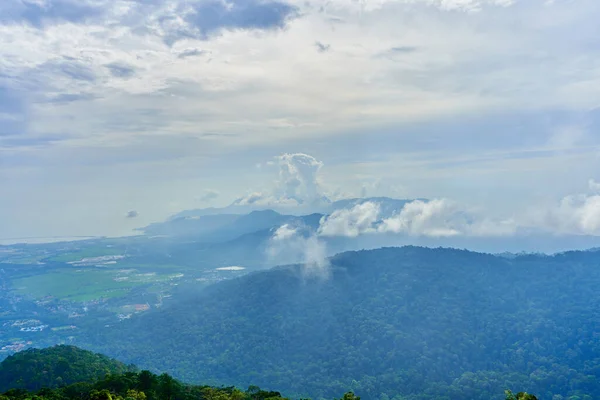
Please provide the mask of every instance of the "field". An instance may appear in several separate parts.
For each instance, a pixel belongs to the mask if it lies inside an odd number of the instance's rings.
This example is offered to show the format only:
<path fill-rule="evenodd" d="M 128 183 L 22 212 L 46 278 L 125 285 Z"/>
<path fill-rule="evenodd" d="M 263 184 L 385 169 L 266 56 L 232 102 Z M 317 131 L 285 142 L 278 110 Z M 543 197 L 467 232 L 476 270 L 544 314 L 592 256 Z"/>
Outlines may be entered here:
<path fill-rule="evenodd" d="M 20 278 L 13 281 L 13 288 L 19 293 L 35 299 L 40 299 L 50 296 L 60 299 L 79 302 L 120 297 L 127 295 L 131 289 L 144 285 L 168 282 L 173 279 L 177 279 L 180 275 L 172 274 L 140 273 L 134 270 L 94 269 L 95 268 L 73 270 L 66 268 L 39 275 Z"/>

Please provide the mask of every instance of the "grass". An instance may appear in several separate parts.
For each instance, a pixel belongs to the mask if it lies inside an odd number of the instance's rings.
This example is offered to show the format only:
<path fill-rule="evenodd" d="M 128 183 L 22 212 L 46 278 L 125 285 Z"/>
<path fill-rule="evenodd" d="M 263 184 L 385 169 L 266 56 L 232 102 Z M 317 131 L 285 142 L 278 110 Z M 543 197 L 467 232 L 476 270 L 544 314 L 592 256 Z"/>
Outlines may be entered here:
<path fill-rule="evenodd" d="M 103 298 L 106 299 L 126 296 L 133 287 L 164 282 L 171 280 L 174 274 L 162 274 L 146 275 L 135 273 L 120 275 L 116 270 L 96 269 L 81 269 L 75 271 L 71 269 L 62 269 L 43 274 L 20 278 L 13 281 L 13 286 L 20 294 L 39 299 L 48 296 L 52 296 L 56 298 L 76 302 L 85 302 Z M 114 279 L 125 275 L 128 279 L 118 281 Z"/>

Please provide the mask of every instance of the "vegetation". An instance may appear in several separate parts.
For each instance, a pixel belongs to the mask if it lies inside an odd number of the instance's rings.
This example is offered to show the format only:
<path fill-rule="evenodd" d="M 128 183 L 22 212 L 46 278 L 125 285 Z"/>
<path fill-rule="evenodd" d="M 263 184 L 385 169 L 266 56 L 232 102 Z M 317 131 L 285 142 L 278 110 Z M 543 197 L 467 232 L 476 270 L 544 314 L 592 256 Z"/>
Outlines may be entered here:
<path fill-rule="evenodd" d="M 38 390 L 44 387 L 53 388 L 72 384 L 77 382 L 92 381 L 110 374 L 119 374 L 133 370 L 134 368 L 105 356 L 71 346 L 62 345 L 41 350 L 37 349 L 30 349 L 13 355 L 5 359 L 0 365 L 0 392 L 12 389 Z"/>
<path fill-rule="evenodd" d="M 19 377 L 21 384 L 0 391 L 0 400 L 288 400 L 279 392 L 262 390 L 256 386 L 250 386 L 245 392 L 233 387 L 215 387 L 184 384 L 167 374 L 156 375 L 146 370 L 139 372 L 131 371 L 115 373 L 116 369 L 123 369 L 124 365 L 108 358 L 69 346 L 58 346 L 53 348 L 41 350 L 31 350 L 5 360 L 2 364 L 2 373 L 4 377 L 8 376 Z M 515 396 L 510 391 L 506 391 L 506 400 L 538 400 L 533 396 L 520 392 Z M 44 375 L 59 373 L 65 378 L 58 381 L 52 381 L 49 386 L 43 385 Z M 348 391 L 340 400 L 360 400 L 360 397 Z M 104 365 L 105 371 L 101 377 L 99 373 Z"/>
<path fill-rule="evenodd" d="M 525 256 L 501 257 L 456 250 L 408 247 L 345 253 L 333 258 L 329 279 L 304 274 L 302 266 L 275 269 L 216 284 L 184 301 L 173 302 L 167 308 L 123 322 L 110 328 L 85 331 L 86 346 L 151 370 L 164 371 L 186 381 L 228 385 L 274 387 L 293 397 L 332 398 L 349 390 L 368 400 L 503 400 L 504 389 L 518 387 L 549 400 L 588 400 L 600 398 L 600 343 L 597 339 L 597 328 L 600 324 L 600 285 L 599 252 L 574 252 L 551 256 Z"/>

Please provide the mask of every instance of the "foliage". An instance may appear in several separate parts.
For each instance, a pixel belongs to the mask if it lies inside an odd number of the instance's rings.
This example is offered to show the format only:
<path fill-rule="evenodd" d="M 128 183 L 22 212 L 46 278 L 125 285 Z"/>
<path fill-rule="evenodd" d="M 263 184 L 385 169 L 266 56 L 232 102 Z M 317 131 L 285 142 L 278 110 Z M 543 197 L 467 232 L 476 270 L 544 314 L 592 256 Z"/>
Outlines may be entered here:
<path fill-rule="evenodd" d="M 110 328 L 86 331 L 86 346 L 147 368 L 164 371 L 186 381 L 245 386 L 255 383 L 263 387 L 277 387 L 290 396 L 332 399 L 337 394 L 351 390 L 366 400 L 502 400 L 505 388 L 516 387 L 542 395 L 544 399 L 600 399 L 600 343 L 597 339 L 597 328 L 600 324 L 600 252 L 573 252 L 550 256 L 527 255 L 507 258 L 458 250 L 407 247 L 344 253 L 333 258 L 328 279 L 312 275 L 302 266 L 283 267 L 216 284 L 184 301 L 173 302 L 170 307 L 131 320 Z"/>
<path fill-rule="evenodd" d="M 73 346 L 62 345 L 44 349 L 30 349 L 10 356 L 0 363 L 0 392 L 12 389 L 38 390 L 44 387 L 56 387 L 68 385 L 78 382 L 89 381 L 104 377 L 111 374 L 118 374 L 128 371 L 133 368 L 103 355 L 80 349 Z"/>
<path fill-rule="evenodd" d="M 43 388 L 33 391 L 29 391 L 22 389 L 11 389 L 0 395 L 0 400 L 286 400 L 279 392 L 265 391 L 255 386 L 251 386 L 248 390 L 244 392 L 232 387 L 220 387 L 198 386 L 183 384 L 166 374 L 156 375 L 148 371 L 126 372 L 122 374 L 110 375 L 98 380 L 92 379 L 53 389 Z M 48 358 L 47 354 L 43 358 Z"/>
<path fill-rule="evenodd" d="M 91 377 L 87 380 L 55 388 L 44 387 L 37 390 L 30 391 L 18 388 L 13 388 L 0 394 L 0 400 L 289 400 L 281 396 L 280 392 L 263 390 L 256 386 L 250 386 L 245 392 L 233 387 L 217 387 L 190 385 L 181 382 L 166 374 L 156 375 L 146 370 L 138 372 L 127 372 L 120 374 L 107 374 L 103 379 L 95 379 Z M 33 355 L 29 354 L 29 359 L 33 364 L 29 370 L 37 376 L 43 372 L 50 354 L 39 352 Z M 507 400 L 538 400 L 533 396 L 521 393 L 515 396 L 507 390 Z M 340 400 L 362 400 L 352 392 L 346 392 Z M 17 368 L 18 364 L 12 363 L 8 368 Z M 38 364 L 34 363 L 38 358 L 42 362 Z M 81 363 L 80 367 L 87 367 Z M 55 355 L 59 352 L 53 351 Z"/>

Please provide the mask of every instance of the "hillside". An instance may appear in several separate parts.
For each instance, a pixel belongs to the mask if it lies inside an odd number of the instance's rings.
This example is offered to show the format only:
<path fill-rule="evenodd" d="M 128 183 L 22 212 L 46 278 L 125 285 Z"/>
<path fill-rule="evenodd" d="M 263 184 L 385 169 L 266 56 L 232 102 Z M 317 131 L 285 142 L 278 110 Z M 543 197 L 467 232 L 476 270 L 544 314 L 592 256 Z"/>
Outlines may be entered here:
<path fill-rule="evenodd" d="M 12 389 L 38 390 L 44 387 L 57 387 L 85 381 L 93 381 L 103 377 L 108 374 L 120 374 L 132 370 L 133 368 L 111 358 L 72 346 L 59 345 L 54 347 L 43 349 L 31 349 L 17 353 L 7 358 L 0 363 L 0 393 Z"/>
<path fill-rule="evenodd" d="M 98 400 L 194 400 L 198 399 L 217 400 L 285 400 L 279 392 L 262 390 L 256 386 L 252 386 L 246 391 L 242 391 L 233 387 L 219 388 L 207 386 L 191 385 L 183 383 L 166 374 L 156 375 L 149 371 L 114 373 L 98 376 L 86 375 L 86 371 L 93 370 L 98 367 L 96 358 L 109 359 L 74 347 L 61 346 L 54 348 L 26 352 L 22 358 L 26 360 L 28 371 L 33 375 L 27 378 L 43 388 L 39 388 L 26 390 L 17 385 L 5 390 L 0 390 L 0 400 L 24 400 L 28 399 L 79 400 L 83 399 Z M 40 384 L 39 377 L 48 372 L 48 362 L 53 359 L 60 363 L 67 359 L 76 361 L 77 365 L 72 367 L 72 372 L 79 376 L 76 381 L 64 384 L 59 387 L 50 388 Z M 15 358 L 13 362 L 4 366 L 4 373 L 18 375 L 22 373 L 20 358 Z M 346 394 L 344 400 L 361 400 L 350 394 Z"/>
<path fill-rule="evenodd" d="M 600 398 L 600 383 L 594 377 L 600 375 L 600 344 L 595 340 L 600 322 L 600 295 L 597 290 L 600 280 L 600 254 L 596 252 L 573 252 L 552 256 L 523 256 L 508 258 L 457 250 L 406 247 L 344 253 L 332 259 L 329 279 L 309 278 L 302 273 L 302 266 L 282 267 L 217 284 L 197 295 L 157 312 L 133 319 L 113 328 L 89 333 L 86 345 L 144 367 L 168 372 L 189 381 L 246 386 L 250 384 L 277 388 L 292 395 L 326 399 L 351 389 L 366 399 L 414 400 L 418 399 L 475 400 L 501 399 L 506 387 L 519 387 L 542 394 L 542 399 Z"/>
<path fill-rule="evenodd" d="M 138 372 L 130 371 L 122 373 L 107 373 L 103 377 L 85 376 L 84 372 L 95 368 L 97 363 L 95 358 L 102 357 L 71 346 L 61 346 L 53 348 L 26 352 L 21 358 L 15 357 L 12 363 L 7 363 L 4 367 L 4 374 L 20 375 L 22 371 L 22 359 L 26 359 L 31 380 L 48 372 L 49 360 L 55 358 L 58 362 L 70 359 L 76 361 L 77 365 L 72 368 L 74 372 L 79 371 L 79 380 L 53 388 L 48 387 L 32 390 L 28 390 L 17 387 L 12 387 L 6 390 L 0 390 L 0 400 L 79 400 L 83 399 L 98 400 L 215 400 L 287 400 L 280 392 L 265 390 L 253 385 L 245 391 L 232 387 L 214 387 L 203 385 L 190 385 L 177 380 L 165 373 L 158 375 L 146 370 Z M 522 392 L 514 394 L 509 390 L 505 390 L 505 400 L 537 400 L 535 396 Z M 348 392 L 339 400 L 361 400 L 354 393 Z"/>

